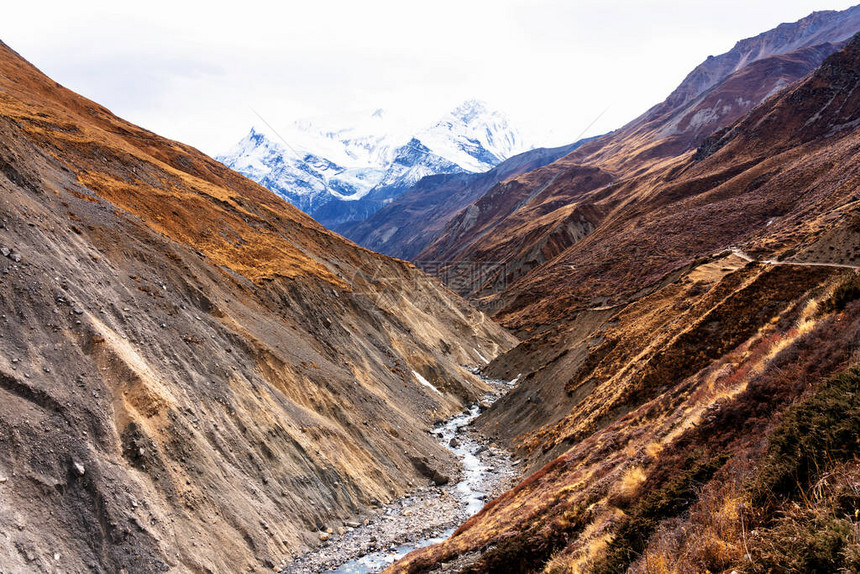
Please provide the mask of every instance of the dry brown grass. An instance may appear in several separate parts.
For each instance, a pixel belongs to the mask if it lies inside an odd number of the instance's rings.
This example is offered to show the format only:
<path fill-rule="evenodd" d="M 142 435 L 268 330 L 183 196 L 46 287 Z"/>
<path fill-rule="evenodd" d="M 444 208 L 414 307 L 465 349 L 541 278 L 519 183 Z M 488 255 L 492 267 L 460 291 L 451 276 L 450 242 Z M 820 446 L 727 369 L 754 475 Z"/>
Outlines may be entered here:
<path fill-rule="evenodd" d="M 750 572 L 758 573 L 773 572 L 828 572 L 851 573 L 860 571 L 860 467 L 855 460 L 846 464 L 832 464 L 814 484 L 802 490 L 797 500 L 783 503 L 757 529 L 750 541 L 750 552 L 745 564 Z"/>
<path fill-rule="evenodd" d="M 745 492 L 753 464 L 762 454 L 762 442 L 776 415 L 814 383 L 844 367 L 854 349 L 860 322 L 860 305 L 849 306 L 841 315 L 814 314 L 815 300 L 828 294 L 825 288 L 799 296 L 777 321 L 768 320 L 752 337 L 659 399 L 649 403 L 583 441 L 465 525 L 454 539 L 442 546 L 424 550 L 402 564 L 407 569 L 473 548 L 480 548 L 505 539 L 518 542 L 508 547 L 525 553 L 537 533 L 564 527 L 565 534 L 556 538 L 546 554 L 531 554 L 531 568 L 544 568 L 549 572 L 618 571 L 605 568 L 611 552 L 613 565 L 628 567 L 625 556 L 617 556 L 618 527 L 626 523 L 626 536 L 648 542 L 631 556 L 641 572 L 718 572 L 728 565 L 742 565 L 750 535 L 750 522 L 756 518 Z M 585 513 L 559 520 L 559 508 L 585 507 Z M 643 506 L 641 502 L 661 490 L 658 498 Z M 703 472 L 688 473 L 692 465 L 699 465 Z M 636 487 L 643 474 L 646 481 Z"/>
<path fill-rule="evenodd" d="M 745 541 L 749 528 L 749 495 L 741 485 L 735 482 L 723 483 L 715 481 L 704 487 L 699 495 L 699 499 L 686 518 L 669 523 L 654 535 L 645 553 L 630 567 L 631 574 L 684 574 L 696 572 L 721 572 L 733 565 L 741 564 L 746 554 Z"/>
<path fill-rule="evenodd" d="M 647 475 L 644 469 L 640 466 L 633 466 L 626 471 L 618 482 L 613 486 L 611 497 L 617 500 L 630 501 L 640 492 L 641 485 L 645 482 Z"/>
<path fill-rule="evenodd" d="M 310 277 L 346 289 L 346 282 L 312 254 L 324 252 L 336 243 L 335 237 L 310 218 L 271 193 L 188 146 L 162 138 L 113 116 L 103 108 L 49 81 L 34 68 L 3 53 L 0 57 L 0 71 L 6 79 L 0 103 L 0 113 L 16 122 L 31 140 L 65 163 L 70 156 L 76 158 L 75 170 L 78 181 L 85 187 L 124 211 L 137 217 L 151 228 L 177 242 L 191 246 L 215 262 L 253 281 L 261 281 L 278 277 Z"/>

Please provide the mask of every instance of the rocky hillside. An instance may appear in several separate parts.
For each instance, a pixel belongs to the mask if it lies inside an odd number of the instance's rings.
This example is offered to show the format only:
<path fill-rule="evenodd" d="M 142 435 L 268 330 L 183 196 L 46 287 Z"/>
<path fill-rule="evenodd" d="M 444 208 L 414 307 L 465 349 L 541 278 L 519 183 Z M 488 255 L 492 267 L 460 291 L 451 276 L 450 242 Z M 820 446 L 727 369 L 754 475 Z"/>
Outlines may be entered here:
<path fill-rule="evenodd" d="M 548 166 L 502 182 L 452 219 L 440 236 L 416 257 L 421 260 L 486 262 L 496 265 L 496 271 L 480 278 L 480 282 L 456 281 L 461 292 L 483 300 L 501 312 L 500 318 L 517 328 L 539 318 L 535 316 L 521 321 L 507 318 L 533 302 L 548 300 L 552 290 L 532 291 L 540 282 L 539 275 L 549 270 L 545 265 L 594 232 L 609 245 L 614 245 L 611 235 L 621 231 L 613 225 L 618 216 L 625 218 L 633 212 L 646 210 L 651 203 L 640 204 L 642 199 L 657 200 L 644 182 L 649 179 L 654 186 L 663 178 L 668 164 L 701 145 L 712 132 L 737 121 L 781 89 L 806 76 L 841 45 L 846 37 L 860 29 L 860 6 L 843 12 L 817 13 L 738 44 L 732 52 L 707 60 L 665 101 L 616 132 L 597 139 Z M 590 259 L 581 272 L 596 277 L 589 269 L 608 264 L 602 256 Z M 749 218 L 746 231 L 753 231 L 759 223 Z M 561 265 L 553 268 L 570 272 L 574 267 Z M 634 198 L 633 190 L 642 190 L 643 196 Z M 496 294 L 506 292 L 500 300 Z"/>
<path fill-rule="evenodd" d="M 860 568 L 860 547 L 854 534 L 860 505 L 856 453 L 860 445 L 858 338 L 860 331 L 860 130 L 860 34 L 804 79 L 786 88 L 691 151 L 650 166 L 640 174 L 607 184 L 577 185 L 581 195 L 572 210 L 591 204 L 594 229 L 513 286 L 502 318 L 532 336 L 488 365 L 489 376 L 520 376 L 518 386 L 477 421 L 481 427 L 518 451 L 532 473 L 520 485 L 488 504 L 444 543 L 412 552 L 390 572 L 433 572 L 443 564 L 466 572 L 740 572 L 852 572 Z M 570 169 L 557 177 L 586 178 L 585 167 Z"/>
<path fill-rule="evenodd" d="M 450 456 L 425 430 L 482 393 L 485 385 L 463 367 L 510 348 L 512 337 L 409 264 L 369 252 L 336 236 L 267 190 L 187 146 L 142 130 L 53 82 L 0 43 L 0 446 L 0 565 L 8 572 L 267 572 L 295 552 L 318 543 L 320 527 L 336 527 L 373 504 L 399 496 L 424 479 L 412 457 L 426 457 L 431 470 L 444 472 Z"/>

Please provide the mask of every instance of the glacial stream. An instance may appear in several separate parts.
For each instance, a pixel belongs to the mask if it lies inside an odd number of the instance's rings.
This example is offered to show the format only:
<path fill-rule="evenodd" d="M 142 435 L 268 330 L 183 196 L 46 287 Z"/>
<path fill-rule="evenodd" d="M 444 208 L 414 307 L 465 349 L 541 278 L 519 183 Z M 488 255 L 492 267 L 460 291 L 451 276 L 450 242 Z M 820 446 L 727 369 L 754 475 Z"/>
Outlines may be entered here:
<path fill-rule="evenodd" d="M 441 487 L 422 487 L 408 497 L 392 502 L 376 512 L 373 518 L 356 528 L 305 555 L 286 568 L 285 573 L 302 574 L 312 572 L 326 572 L 332 574 L 362 574 L 379 572 L 413 550 L 445 540 L 467 519 L 482 509 L 485 503 L 510 486 L 518 475 L 515 464 L 506 451 L 490 444 L 471 429 L 471 424 L 481 411 L 477 403 L 430 431 L 450 451 L 459 459 L 461 474 L 458 481 Z M 493 402 L 510 389 L 517 381 L 487 381 L 495 390 L 484 398 L 482 402 Z"/>

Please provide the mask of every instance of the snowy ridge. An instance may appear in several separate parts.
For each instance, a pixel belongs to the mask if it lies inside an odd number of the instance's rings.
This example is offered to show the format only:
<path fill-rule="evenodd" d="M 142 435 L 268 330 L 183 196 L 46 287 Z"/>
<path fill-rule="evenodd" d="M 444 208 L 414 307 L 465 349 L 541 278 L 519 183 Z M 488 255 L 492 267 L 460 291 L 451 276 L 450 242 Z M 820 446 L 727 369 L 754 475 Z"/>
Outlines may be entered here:
<path fill-rule="evenodd" d="M 496 111 L 489 110 L 485 104 L 476 100 L 469 100 L 458 107 L 433 126 L 418 135 L 417 139 L 429 148 L 431 152 L 460 166 L 464 171 L 480 173 L 491 169 L 506 159 L 531 148 L 524 144 L 518 131 L 511 126 L 505 116 Z"/>
<path fill-rule="evenodd" d="M 283 132 L 275 133 L 269 128 L 254 127 L 229 153 L 217 159 L 229 167 L 256 181 L 310 214 L 332 201 L 354 202 L 369 196 L 381 206 L 425 176 L 439 174 L 487 171 L 511 156 L 531 148 L 501 113 L 490 110 L 482 101 L 470 100 L 457 107 L 431 126 L 410 137 L 398 138 L 386 124 L 383 110 L 378 110 L 363 121 L 361 127 L 333 130 L 322 129 L 309 121 L 298 121 Z"/>

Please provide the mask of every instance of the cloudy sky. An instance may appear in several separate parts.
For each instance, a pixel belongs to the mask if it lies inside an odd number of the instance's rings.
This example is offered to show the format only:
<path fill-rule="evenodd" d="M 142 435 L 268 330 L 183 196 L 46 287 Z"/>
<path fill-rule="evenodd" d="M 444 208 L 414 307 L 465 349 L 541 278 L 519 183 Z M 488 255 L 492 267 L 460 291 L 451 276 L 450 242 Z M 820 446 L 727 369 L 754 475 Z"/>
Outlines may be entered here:
<path fill-rule="evenodd" d="M 436 0 L 421 3 L 398 0 L 328 0 L 265 2 L 246 0 L 222 8 L 213 3 L 152 0 L 148 2 L 34 1 L 5 4 L 0 22 L 0 38 L 56 80 L 130 120 L 159 133 L 191 144 L 213 155 L 226 151 L 258 121 L 255 110 L 276 128 L 310 117 L 332 126 L 347 125 L 381 107 L 408 129 L 425 125 L 467 98 L 478 98 L 505 112 L 536 145 L 557 145 L 573 141 L 600 115 L 585 136 L 615 129 L 662 99 L 703 59 L 729 50 L 735 42 L 818 10 L 847 8 L 858 0 L 771 0 Z"/>

